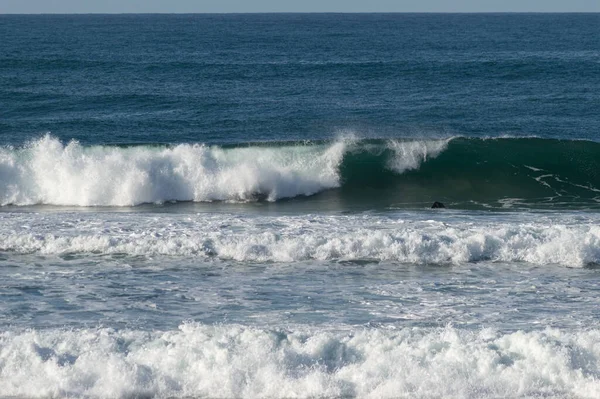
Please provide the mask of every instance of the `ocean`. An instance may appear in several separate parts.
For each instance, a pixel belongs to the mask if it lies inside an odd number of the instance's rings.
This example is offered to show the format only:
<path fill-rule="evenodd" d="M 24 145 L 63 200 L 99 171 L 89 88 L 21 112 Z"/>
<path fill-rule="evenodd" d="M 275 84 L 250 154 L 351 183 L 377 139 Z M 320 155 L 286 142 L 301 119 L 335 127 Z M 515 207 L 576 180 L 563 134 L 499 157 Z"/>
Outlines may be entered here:
<path fill-rule="evenodd" d="M 278 398 L 282 397 L 463 398 L 599 398 L 600 386 L 600 14 L 209 14 L 195 15 L 0 15 L 0 397 L 5 398 Z M 436 200 L 446 208 L 431 209 Z"/>

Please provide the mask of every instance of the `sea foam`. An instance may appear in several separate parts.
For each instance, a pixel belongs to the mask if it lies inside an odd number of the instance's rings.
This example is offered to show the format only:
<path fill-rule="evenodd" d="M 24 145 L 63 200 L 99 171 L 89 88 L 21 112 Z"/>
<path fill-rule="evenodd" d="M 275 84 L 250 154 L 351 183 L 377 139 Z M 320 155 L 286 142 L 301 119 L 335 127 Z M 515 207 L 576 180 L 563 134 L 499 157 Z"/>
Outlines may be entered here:
<path fill-rule="evenodd" d="M 248 397 L 366 397 L 381 398 L 404 397 L 426 398 L 437 397 L 475 398 L 520 397 L 572 397 L 591 398 L 600 396 L 600 334 L 597 330 L 568 332 L 554 329 L 526 332 L 502 333 L 490 329 L 467 331 L 450 327 L 442 328 L 366 329 L 353 327 L 331 331 L 306 328 L 270 329 L 231 325 L 211 326 L 187 323 L 172 331 L 152 331 L 99 329 L 6 331 L 0 335 L 0 384 L 3 396 L 34 397 Z"/>
<path fill-rule="evenodd" d="M 93 214 L 71 213 L 0 213 L 0 251 L 16 254 L 36 253 L 49 255 L 76 254 L 125 254 L 135 256 L 188 256 L 245 262 L 294 262 L 311 260 L 324 261 L 385 261 L 415 264 L 458 264 L 481 261 L 504 262 L 526 262 L 534 264 L 556 264 L 578 267 L 600 263 L 600 228 L 595 217 L 584 218 L 567 215 L 551 217 L 521 215 L 517 220 L 487 220 L 482 216 L 479 221 L 449 219 L 427 220 L 411 219 L 415 214 L 407 214 L 391 217 L 371 215 L 244 216 L 215 214 L 181 215 L 164 215 L 137 213 L 105 213 Z"/>

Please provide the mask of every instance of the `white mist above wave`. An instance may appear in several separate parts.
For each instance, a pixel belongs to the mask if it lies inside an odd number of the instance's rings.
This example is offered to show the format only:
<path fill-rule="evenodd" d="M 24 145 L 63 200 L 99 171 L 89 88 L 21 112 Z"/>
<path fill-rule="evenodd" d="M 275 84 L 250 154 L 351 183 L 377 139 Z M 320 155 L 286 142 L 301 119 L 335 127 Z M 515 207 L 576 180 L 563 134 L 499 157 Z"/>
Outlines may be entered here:
<path fill-rule="evenodd" d="M 421 164 L 429 158 L 434 158 L 447 148 L 449 139 L 444 140 L 414 141 L 404 141 L 390 140 L 387 145 L 396 155 L 388 161 L 388 168 L 398 173 L 402 173 L 408 170 L 418 169 Z"/>
<path fill-rule="evenodd" d="M 125 148 L 101 146 L 85 147 L 74 141 L 64 145 L 57 139 L 48 135 L 20 149 L 0 148 L 0 205 L 24 205 L 41 204 L 87 206 L 124 206 L 171 201 L 249 201 L 258 197 L 273 201 L 283 198 L 311 195 L 340 185 L 339 167 L 347 151 L 351 151 L 356 140 L 352 138 L 341 139 L 326 145 L 297 145 L 266 147 L 224 148 L 213 146 L 181 144 L 171 148 L 142 146 Z M 390 161 L 390 168 L 399 172 L 417 168 L 426 158 L 436 156 L 444 147 L 447 141 L 412 142 L 390 141 L 388 145 L 398 156 Z"/>
<path fill-rule="evenodd" d="M 455 264 L 482 261 L 525 262 L 536 264 L 558 264 L 577 267 L 600 263 L 600 229 L 597 215 L 591 214 L 585 217 L 568 215 L 540 216 L 535 214 L 512 216 L 500 215 L 493 219 L 482 216 L 478 219 L 444 217 L 438 213 L 435 217 L 439 220 L 423 220 L 417 212 L 391 216 L 361 215 L 241 216 L 214 214 L 200 214 L 191 216 L 171 214 L 162 215 L 131 213 L 68 214 L 58 213 L 37 214 L 23 213 L 0 213 L 0 251 L 15 253 L 34 253 L 57 255 L 73 253 L 92 254 L 120 254 L 148 256 L 195 256 L 214 259 L 259 262 L 293 262 L 310 260 L 327 261 L 352 261 L 356 260 L 387 261 L 417 264 Z"/>
<path fill-rule="evenodd" d="M 208 326 L 189 323 L 181 325 L 178 330 L 163 332 L 148 332 L 133 330 L 94 329 L 5 332 L 0 335 L 0 384 L 3 396 L 50 397 L 357 397 L 449 397 L 472 398 L 521 397 L 575 397 L 590 398 L 600 396 L 600 332 L 596 330 L 571 332 L 552 329 L 504 334 L 488 329 L 472 332 L 448 327 L 441 329 L 351 329 L 343 331 L 271 330 L 232 325 Z"/>

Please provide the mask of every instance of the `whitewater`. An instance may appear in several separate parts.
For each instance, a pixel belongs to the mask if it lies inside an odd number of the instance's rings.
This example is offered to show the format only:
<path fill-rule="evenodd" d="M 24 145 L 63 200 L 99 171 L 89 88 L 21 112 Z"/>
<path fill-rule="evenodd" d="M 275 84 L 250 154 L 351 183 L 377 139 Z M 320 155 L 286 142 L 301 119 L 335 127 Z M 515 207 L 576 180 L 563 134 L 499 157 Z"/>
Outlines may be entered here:
<path fill-rule="evenodd" d="M 373 330 L 363 329 L 340 332 L 313 331 L 305 328 L 291 332 L 287 330 L 266 330 L 237 326 L 203 326 L 193 324 L 182 324 L 177 330 L 161 333 L 109 329 L 32 332 L 20 334 L 3 333 L 0 338 L 4 371 L 0 378 L 4 395 L 36 397 L 197 397 L 348 397 L 519 397 L 562 396 L 597 397 L 600 393 L 596 360 L 600 355 L 598 331 L 567 333 L 555 329 L 526 333 L 520 332 L 503 335 L 488 329 L 477 332 L 464 332 L 451 327 L 432 330 L 407 329 L 397 330 Z"/>
<path fill-rule="evenodd" d="M 596 397 L 600 392 L 600 368 L 597 271 L 600 264 L 600 219 L 595 142 L 530 138 L 432 138 L 360 139 L 354 134 L 321 141 L 208 144 L 84 145 L 47 134 L 22 145 L 0 148 L 0 297 L 0 321 L 5 327 L 0 334 L 0 397 L 157 397 L 464 397 Z M 433 198 L 445 200 L 448 209 L 428 209 Z M 582 168 L 561 159 L 575 153 Z M 554 157 L 531 152 L 541 146 Z"/>
<path fill-rule="evenodd" d="M 410 264 L 448 265 L 482 261 L 525 262 L 542 265 L 557 264 L 573 267 L 600 265 L 600 220 L 596 214 L 566 215 L 558 217 L 549 214 L 473 216 L 458 212 L 437 215 L 432 212 L 427 215 L 435 219 L 422 219 L 420 214 L 400 212 L 390 215 L 327 215 L 307 214 L 300 216 L 241 215 L 200 213 L 193 215 L 132 213 L 124 212 L 114 214 L 96 213 L 16 213 L 0 212 L 0 250 L 10 254 L 30 254 L 57 255 L 72 254 L 91 255 L 158 256 L 195 257 L 202 259 L 234 260 L 241 262 L 294 262 L 311 260 L 326 261 L 392 261 Z"/>
<path fill-rule="evenodd" d="M 600 365 L 597 284 L 593 278 L 600 263 L 600 222 L 597 212 L 506 212 L 434 210 L 314 214 L 293 215 L 259 210 L 243 214 L 222 211 L 190 213 L 177 207 L 159 212 L 129 208 L 117 212 L 93 208 L 86 210 L 8 208 L 0 212 L 1 322 L 10 327 L 0 334 L 0 382 L 3 397 L 304 397 L 311 396 L 392 397 L 596 397 L 600 392 Z"/>

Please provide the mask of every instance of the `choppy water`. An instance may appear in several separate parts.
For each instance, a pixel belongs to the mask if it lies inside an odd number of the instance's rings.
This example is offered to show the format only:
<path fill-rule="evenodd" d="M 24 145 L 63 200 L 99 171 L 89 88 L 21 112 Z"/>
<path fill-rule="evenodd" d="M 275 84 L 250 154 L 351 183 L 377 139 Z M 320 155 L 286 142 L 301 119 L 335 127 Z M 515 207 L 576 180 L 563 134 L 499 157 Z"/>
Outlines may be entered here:
<path fill-rule="evenodd" d="M 599 267 L 600 263 L 599 14 L 497 15 L 296 15 L 0 16 L 0 254 L 0 397 L 537 397 L 600 397 Z M 444 201 L 447 209 L 428 209 L 433 201 Z"/>

